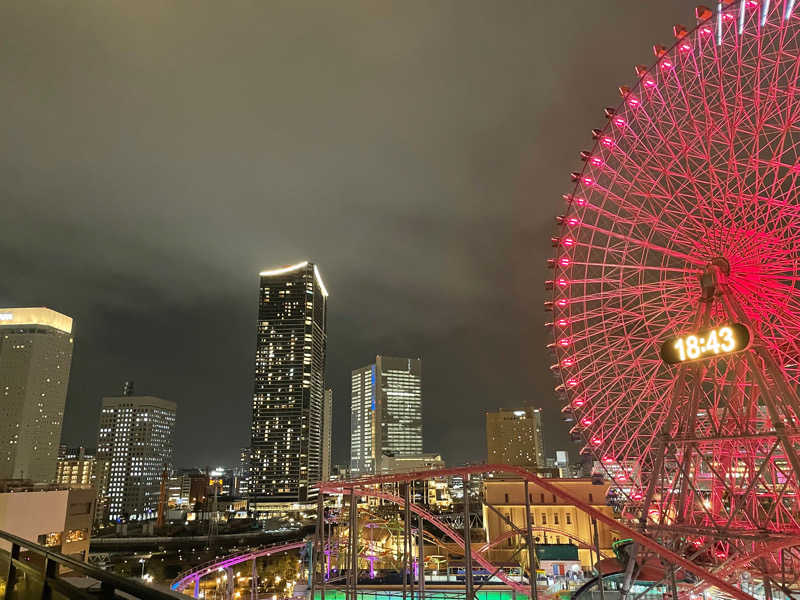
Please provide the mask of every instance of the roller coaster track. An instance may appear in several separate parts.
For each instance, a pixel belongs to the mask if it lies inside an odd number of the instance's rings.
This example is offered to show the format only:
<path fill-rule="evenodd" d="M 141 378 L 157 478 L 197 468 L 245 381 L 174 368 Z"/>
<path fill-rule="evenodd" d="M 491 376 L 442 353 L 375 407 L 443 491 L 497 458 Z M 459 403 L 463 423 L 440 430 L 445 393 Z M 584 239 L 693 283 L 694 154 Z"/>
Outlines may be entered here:
<path fill-rule="evenodd" d="M 171 589 L 175 591 L 182 591 L 190 582 L 196 586 L 199 579 L 213 572 L 229 568 L 240 563 L 256 559 L 261 557 L 301 548 L 307 545 L 305 541 L 277 544 L 265 547 L 245 553 L 232 554 L 222 558 L 202 564 L 180 574 L 171 584 Z"/>
<path fill-rule="evenodd" d="M 627 537 L 631 538 L 666 561 L 696 575 L 703 582 L 697 586 L 703 588 L 714 586 L 727 595 L 740 600 L 755 600 L 751 596 L 726 581 L 724 577 L 735 571 L 739 565 L 726 565 L 715 573 L 662 546 L 650 537 L 614 519 L 562 488 L 552 480 L 542 478 L 521 467 L 497 464 L 430 470 L 392 475 L 381 475 L 346 481 L 319 482 L 316 487 L 322 494 L 350 494 L 385 499 L 404 507 L 404 498 L 376 489 L 382 484 L 405 483 L 432 478 L 487 473 L 504 473 L 514 475 L 564 499 L 581 510 L 592 518 Z M 200 578 L 212 572 L 259 557 L 303 547 L 306 542 L 294 542 L 289 544 L 276 545 L 228 557 L 203 565 L 180 575 L 172 584 L 171 589 L 181 591 L 190 581 L 196 585 Z M 516 591 L 525 593 L 529 590 L 527 585 L 511 580 L 502 570 L 497 568 L 483 555 L 499 541 L 493 540 L 472 551 L 474 561 L 492 573 Z M 412 503 L 408 509 L 431 523 L 463 549 L 465 540 L 449 526 L 424 508 Z M 588 542 L 562 532 L 566 536 L 588 546 Z M 785 545 L 795 544 L 795 539 Z"/>
<path fill-rule="evenodd" d="M 716 574 L 661 545 L 656 541 L 638 530 L 630 527 L 605 514 L 559 486 L 551 480 L 540 477 L 524 468 L 510 465 L 498 464 L 488 464 L 451 468 L 447 468 L 389 475 L 380 475 L 345 481 L 318 482 L 317 487 L 322 493 L 336 494 L 351 493 L 354 489 L 356 494 L 378 497 L 379 491 L 370 487 L 383 484 L 404 483 L 440 477 L 457 476 L 465 476 L 470 474 L 503 473 L 515 475 L 526 481 L 533 483 L 546 491 L 564 498 L 594 519 L 617 531 L 653 552 L 669 563 L 681 567 L 695 575 L 709 586 L 715 586 L 722 592 L 739 600 L 754 600 L 752 596 L 744 592 Z M 479 551 L 474 557 L 477 562 L 492 572 L 496 570 Z M 504 575 L 497 575 L 514 588 L 524 592 L 527 587 L 511 581 Z M 463 548 L 463 539 L 458 535 L 458 542 Z M 403 500 L 395 495 L 395 502 Z"/>

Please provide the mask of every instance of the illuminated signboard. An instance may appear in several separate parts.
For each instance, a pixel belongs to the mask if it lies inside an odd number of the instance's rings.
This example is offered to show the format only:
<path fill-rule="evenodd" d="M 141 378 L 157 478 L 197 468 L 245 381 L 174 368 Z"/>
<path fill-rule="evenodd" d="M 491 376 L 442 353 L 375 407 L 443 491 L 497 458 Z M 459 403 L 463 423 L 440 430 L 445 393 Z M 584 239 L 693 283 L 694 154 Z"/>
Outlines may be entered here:
<path fill-rule="evenodd" d="M 660 354 L 662 359 L 668 364 L 675 364 L 694 361 L 738 352 L 748 348 L 751 340 L 750 331 L 745 325 L 732 323 L 721 325 L 717 327 L 693 333 L 684 334 L 667 339 L 662 345 Z"/>

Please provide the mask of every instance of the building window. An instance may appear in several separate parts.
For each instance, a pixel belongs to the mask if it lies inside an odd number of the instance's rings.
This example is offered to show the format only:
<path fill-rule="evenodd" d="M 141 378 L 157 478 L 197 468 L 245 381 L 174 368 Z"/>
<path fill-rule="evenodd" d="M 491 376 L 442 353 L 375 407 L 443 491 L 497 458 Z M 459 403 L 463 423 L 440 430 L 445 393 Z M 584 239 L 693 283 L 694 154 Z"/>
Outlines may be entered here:
<path fill-rule="evenodd" d="M 553 503 L 557 503 L 557 498 L 555 494 L 554 493 L 552 497 L 553 499 Z"/>
<path fill-rule="evenodd" d="M 545 500 L 544 499 L 544 493 L 541 493 L 540 496 L 540 503 L 543 504 L 544 504 Z"/>
<path fill-rule="evenodd" d="M 542 513 L 541 516 L 541 521 L 542 525 L 546 525 L 547 523 L 547 517 L 545 513 Z"/>
<path fill-rule="evenodd" d="M 88 536 L 88 529 L 74 529 L 68 531 L 66 537 L 66 543 L 76 542 L 85 540 Z"/>
<path fill-rule="evenodd" d="M 55 547 L 60 546 L 61 542 L 61 532 L 51 532 L 53 533 L 43 534 L 38 536 L 37 541 L 40 545 L 48 547 Z"/>
<path fill-rule="evenodd" d="M 591 493 L 588 494 L 589 501 L 590 503 L 593 502 L 593 494 Z"/>
<path fill-rule="evenodd" d="M 566 523 L 567 525 L 571 525 L 571 516 L 570 514 L 566 514 Z"/>
<path fill-rule="evenodd" d="M 559 524 L 559 519 L 558 514 L 555 514 L 554 517 L 554 524 L 557 525 Z"/>
<path fill-rule="evenodd" d="M 507 493 L 504 494 L 505 500 L 505 504 L 508 504 L 509 502 L 509 494 Z"/>

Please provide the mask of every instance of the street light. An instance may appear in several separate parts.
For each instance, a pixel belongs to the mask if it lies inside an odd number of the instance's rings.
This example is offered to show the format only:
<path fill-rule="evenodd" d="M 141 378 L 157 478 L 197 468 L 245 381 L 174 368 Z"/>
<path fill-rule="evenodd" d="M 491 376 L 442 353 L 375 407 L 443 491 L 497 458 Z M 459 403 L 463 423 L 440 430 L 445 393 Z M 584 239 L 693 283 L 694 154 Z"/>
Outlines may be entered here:
<path fill-rule="evenodd" d="M 145 577 L 145 572 L 144 574 L 146 560 L 144 558 L 140 558 L 138 562 L 141 564 L 141 578 L 144 579 Z"/>

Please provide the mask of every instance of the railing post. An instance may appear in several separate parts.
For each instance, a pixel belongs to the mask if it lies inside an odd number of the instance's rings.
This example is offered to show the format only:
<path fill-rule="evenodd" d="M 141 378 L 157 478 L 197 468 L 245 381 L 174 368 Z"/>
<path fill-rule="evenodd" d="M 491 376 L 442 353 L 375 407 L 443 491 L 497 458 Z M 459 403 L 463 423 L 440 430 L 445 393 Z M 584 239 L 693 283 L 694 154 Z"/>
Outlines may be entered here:
<path fill-rule="evenodd" d="M 419 600 L 424 600 L 425 596 L 425 563 L 424 540 L 424 521 L 422 515 L 418 515 L 418 573 L 419 589 L 418 596 Z"/>
<path fill-rule="evenodd" d="M 324 500 L 322 490 L 319 490 L 317 501 L 317 521 L 314 542 L 312 546 L 311 589 L 311 600 L 315 600 L 317 588 L 319 585 L 320 595 L 320 600 L 325 600 L 324 584 L 325 572 L 325 549 L 324 534 L 325 530 L 324 525 Z"/>
<path fill-rule="evenodd" d="M 7 600 L 10 598 L 15 586 L 16 580 L 16 567 L 14 564 L 14 560 L 18 560 L 20 555 L 20 546 L 17 544 L 12 542 L 9 557 L 9 564 L 6 581 L 7 581 L 5 591 L 4 599 Z"/>
<path fill-rule="evenodd" d="M 535 546 L 533 538 L 532 527 L 530 499 L 529 492 L 529 482 L 525 480 L 524 485 L 525 507 L 526 533 L 526 542 L 528 547 L 529 561 L 529 572 L 530 594 L 531 600 L 538 600 L 536 564 Z"/>
<path fill-rule="evenodd" d="M 351 595 L 351 600 L 357 600 L 358 572 L 358 555 L 359 537 L 357 513 L 357 497 L 355 487 L 351 488 L 350 511 L 350 536 L 351 548 L 350 552 L 351 564 L 350 568 L 351 574 L 351 580 L 352 584 Z"/>
<path fill-rule="evenodd" d="M 52 588 L 50 584 L 50 580 L 56 577 L 58 570 L 58 563 L 52 560 L 49 556 L 45 556 L 43 571 L 42 587 L 41 594 L 41 600 L 51 600 L 52 596 Z"/>
<path fill-rule="evenodd" d="M 594 541 L 598 562 L 598 564 L 601 559 L 600 547 L 599 540 L 598 525 L 596 519 L 592 517 L 592 524 L 594 528 Z M 599 583 L 600 599 L 605 600 L 603 582 L 603 578 L 602 574 L 598 568 L 599 579 Z"/>
<path fill-rule="evenodd" d="M 463 508 L 464 524 L 464 551 L 465 573 L 465 588 L 467 600 L 473 600 L 474 595 L 473 590 L 473 576 L 472 567 L 471 544 L 470 510 L 469 489 L 469 485 L 470 477 L 469 473 L 465 473 L 462 477 L 463 496 L 464 504 Z"/>
<path fill-rule="evenodd" d="M 109 582 L 103 581 L 100 587 L 101 594 L 99 595 L 105 600 L 112 600 L 115 596 L 115 589 L 113 585 Z"/>
<path fill-rule="evenodd" d="M 229 567 L 225 569 L 225 573 L 227 577 L 226 581 L 225 594 L 225 600 L 233 600 L 234 589 L 235 585 L 235 575 L 233 569 Z"/>

